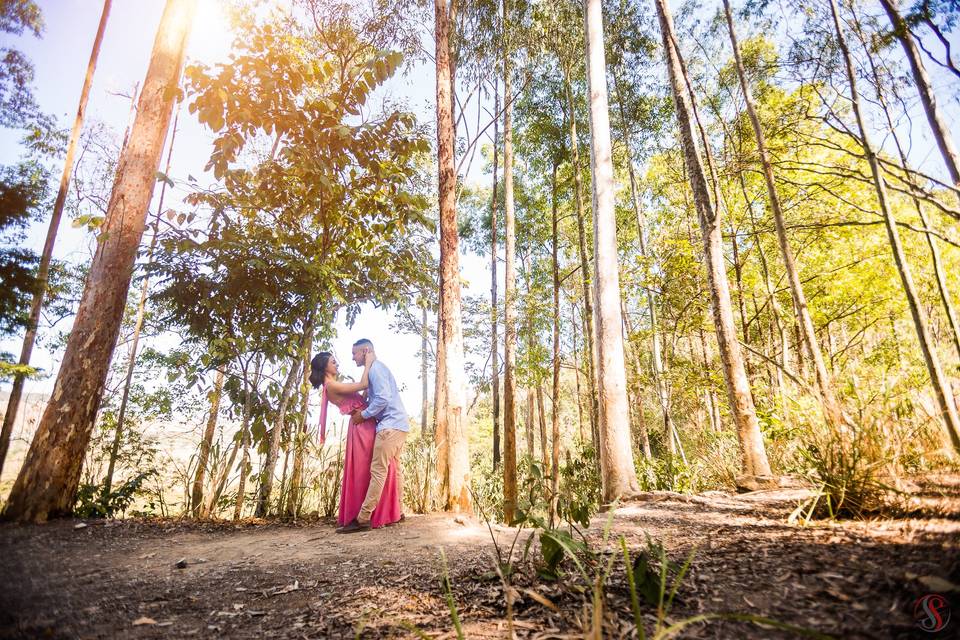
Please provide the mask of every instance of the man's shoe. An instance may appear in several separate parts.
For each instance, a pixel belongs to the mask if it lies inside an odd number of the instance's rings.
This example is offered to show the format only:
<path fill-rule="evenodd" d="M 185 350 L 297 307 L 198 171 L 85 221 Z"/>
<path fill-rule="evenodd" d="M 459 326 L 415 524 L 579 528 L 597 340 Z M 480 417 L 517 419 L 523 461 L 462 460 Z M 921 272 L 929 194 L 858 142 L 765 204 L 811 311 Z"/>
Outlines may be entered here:
<path fill-rule="evenodd" d="M 370 529 L 370 523 L 360 523 L 356 518 L 349 523 L 345 525 L 341 528 L 336 530 L 336 533 L 346 534 L 366 531 Z"/>

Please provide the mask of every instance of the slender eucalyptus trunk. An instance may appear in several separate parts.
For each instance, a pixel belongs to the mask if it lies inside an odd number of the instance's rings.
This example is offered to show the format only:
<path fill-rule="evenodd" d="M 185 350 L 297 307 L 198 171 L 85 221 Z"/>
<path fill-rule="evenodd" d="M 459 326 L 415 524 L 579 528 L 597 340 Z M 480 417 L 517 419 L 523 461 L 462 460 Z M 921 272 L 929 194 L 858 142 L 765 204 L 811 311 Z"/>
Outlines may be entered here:
<path fill-rule="evenodd" d="M 559 427 L 560 389 L 560 297 L 559 254 L 557 189 L 557 167 L 555 163 L 552 170 L 551 189 L 552 213 L 551 217 L 552 245 L 553 310 L 553 342 L 552 367 L 551 424 L 552 449 L 551 454 L 551 520 L 556 517 L 559 488 L 560 426 Z"/>
<path fill-rule="evenodd" d="M 896 264 L 906 296 L 936 399 L 953 449 L 960 453 L 960 421 L 949 384 L 942 371 L 939 360 L 913 280 L 896 224 L 888 200 L 885 181 L 867 129 L 865 125 L 860 95 L 857 88 L 857 80 L 850 52 L 843 32 L 836 0 L 831 0 L 831 10 L 838 44 L 843 57 L 851 92 L 851 99 L 864 153 L 870 165 L 879 204 Z"/>
<path fill-rule="evenodd" d="M 138 248 L 140 244 L 165 137 L 170 121 L 175 94 L 168 89 L 176 84 L 181 72 L 185 46 L 197 0 L 168 0 L 158 30 L 130 142 L 121 155 L 101 237 L 90 269 L 51 398 L 45 410 L 5 509 L 7 518 L 23 521 L 39 521 L 71 513 L 79 481 L 83 459 L 100 405 L 112 355 L 116 345 Z"/>
<path fill-rule="evenodd" d="M 777 238 L 789 285 L 799 326 L 808 348 L 816 378 L 817 387 L 820 394 L 824 416 L 829 424 L 835 428 L 845 423 L 844 416 L 834 388 L 833 380 L 826 368 L 809 309 L 796 261 L 787 236 L 785 218 L 766 143 L 765 135 L 756 110 L 752 93 L 746 75 L 735 29 L 729 0 L 723 0 L 725 13 L 741 90 L 744 96 L 747 110 L 754 132 L 770 205 L 773 215 Z"/>
<path fill-rule="evenodd" d="M 281 443 L 281 439 L 286 423 L 287 410 L 297 388 L 300 376 L 304 349 L 309 353 L 312 342 L 312 325 L 308 325 L 300 346 L 300 352 L 293 360 L 282 390 L 280 403 L 263 463 L 260 474 L 255 516 L 262 519 L 269 515 L 269 501 L 273 490 L 274 478 Z"/>
<path fill-rule="evenodd" d="M 666 442 L 672 442 L 668 436 L 674 429 L 670 409 L 669 394 L 667 389 L 662 352 L 662 343 L 657 310 L 652 287 L 644 286 L 645 299 L 650 320 L 651 334 L 651 348 L 653 375 L 661 412 L 663 432 L 666 436 Z M 613 75 L 617 87 L 618 105 L 627 155 L 627 163 L 631 192 L 631 198 L 637 225 L 638 242 L 641 256 L 645 260 L 649 258 L 645 236 L 645 218 L 640 202 L 640 196 L 634 170 L 630 141 L 622 95 L 619 86 L 618 74 Z M 648 459 L 652 458 L 645 422 L 641 417 L 642 427 L 642 445 L 644 456 Z M 639 358 L 637 358 L 637 369 L 639 374 Z M 672 450 L 672 446 L 668 446 L 668 450 Z"/>
<path fill-rule="evenodd" d="M 428 395 L 429 391 L 428 368 L 429 333 L 428 328 L 428 312 L 426 303 L 424 302 L 421 307 L 422 313 L 421 338 L 421 391 L 422 395 L 421 408 L 421 437 L 425 437 L 428 433 Z"/>
<path fill-rule="evenodd" d="M 741 465 L 744 476 L 770 476 L 770 471 L 733 318 L 731 299 L 723 255 L 721 218 L 718 209 L 714 207 L 705 171 L 697 148 L 692 115 L 692 97 L 687 91 L 685 70 L 682 66 L 676 46 L 672 17 L 665 0 L 655 0 L 665 55 L 677 116 L 686 169 L 690 181 L 702 234 L 709 290 L 718 344 L 732 415 L 736 424 L 741 453 Z"/>
<path fill-rule="evenodd" d="M 512 122 L 513 100 L 510 40 L 510 0 L 503 0 L 503 26 L 505 37 L 503 57 L 504 91 L 504 156 L 505 276 L 504 292 L 505 302 L 504 334 L 503 449 L 503 511 L 505 520 L 508 524 L 514 522 L 517 506 L 516 384 L 515 377 L 517 332 L 516 321 L 515 219 L 513 172 L 513 141 Z"/>
<path fill-rule="evenodd" d="M 591 432 L 595 451 L 599 452 L 598 407 L 597 367 L 597 354 L 593 304 L 594 295 L 592 286 L 590 260 L 586 241 L 585 222 L 586 215 L 581 177 L 577 127 L 572 87 L 568 72 L 565 71 L 565 92 L 569 114 L 568 131 L 570 142 L 570 157 L 574 182 L 574 201 L 576 212 L 579 256 L 586 328 L 585 332 L 587 353 Z"/>
<path fill-rule="evenodd" d="M 194 519 L 203 516 L 203 491 L 210 452 L 215 434 L 217 425 L 225 378 L 224 368 L 219 368 L 217 372 L 213 388 L 209 394 L 210 408 L 198 454 L 197 467 L 191 494 L 191 509 Z"/>
<path fill-rule="evenodd" d="M 940 297 L 950 326 L 953 346 L 960 360 L 960 327 L 947 284 L 946 275 L 937 240 L 933 234 L 927 232 L 925 235 L 931 255 L 932 263 Z M 898 153 L 901 164 L 905 169 L 908 165 L 906 152 L 902 145 L 894 123 L 884 91 L 881 76 L 872 56 L 867 50 L 867 56 L 874 82 L 875 91 L 886 121 L 887 127 Z M 924 229 L 931 229 L 930 221 L 922 204 L 916 194 L 911 192 L 911 199 L 921 221 Z M 866 48 L 866 43 L 860 30 L 859 21 L 855 21 L 858 35 Z M 912 189 L 916 188 L 913 178 L 905 171 Z"/>
<path fill-rule="evenodd" d="M 945 117 L 937 103 L 936 96 L 924 66 L 920 52 L 906 22 L 898 10 L 897 0 L 879 0 L 893 25 L 893 33 L 900 43 L 910 67 L 914 82 L 930 126 L 944 162 L 954 184 L 960 188 L 960 157 L 950 135 L 950 130 Z"/>
<path fill-rule="evenodd" d="M 73 168 L 74 156 L 81 132 L 89 94 L 111 6 L 113 0 L 105 0 L 82 88 L 79 104 L 68 145 L 61 179 L 39 264 L 35 287 L 18 365 L 29 366 L 38 330 L 43 301 L 47 289 L 49 274 L 49 268 Z M 19 373 L 14 376 L 0 433 L 0 474 L 2 472 L 12 432 L 19 410 L 27 374 Z"/>
<path fill-rule="evenodd" d="M 595 254 L 594 265 L 597 331 L 597 384 L 599 395 L 600 457 L 604 500 L 611 501 L 639 493 L 639 484 L 636 476 L 631 438 L 620 308 L 620 294 L 613 165 L 611 148 L 604 48 L 602 0 L 586 0 L 584 7 L 589 94 Z"/>
<path fill-rule="evenodd" d="M 497 294 L 498 250 L 498 169 L 499 151 L 498 144 L 499 134 L 498 129 L 499 117 L 495 115 L 493 141 L 493 168 L 491 210 L 491 366 L 492 373 L 491 380 L 493 424 L 493 459 L 492 466 L 495 471 L 499 468 L 501 453 L 500 426 L 500 397 L 498 333 L 498 298 Z M 500 109 L 498 85 L 495 80 L 494 97 L 494 114 L 499 114 Z"/>
<path fill-rule="evenodd" d="M 465 393 L 465 368 L 463 343 L 458 231 L 456 206 L 455 129 L 452 106 L 453 86 L 453 62 L 451 58 L 451 27 L 456 24 L 450 18 L 447 0 L 435 0 L 437 142 L 438 146 L 440 234 L 440 275 L 438 325 L 436 416 L 437 469 L 440 480 L 442 501 L 446 510 L 471 512 L 469 453 Z"/>
<path fill-rule="evenodd" d="M 241 435 L 240 445 L 242 452 L 241 461 L 239 467 L 239 481 L 235 503 L 233 520 L 241 519 L 245 498 L 247 477 L 250 475 L 251 465 L 249 448 L 252 440 L 251 425 L 251 415 L 254 395 L 259 387 L 260 375 L 263 365 L 262 360 L 258 360 L 255 366 L 254 379 L 252 384 L 245 368 L 243 377 L 244 395 L 244 403 L 242 412 Z"/>

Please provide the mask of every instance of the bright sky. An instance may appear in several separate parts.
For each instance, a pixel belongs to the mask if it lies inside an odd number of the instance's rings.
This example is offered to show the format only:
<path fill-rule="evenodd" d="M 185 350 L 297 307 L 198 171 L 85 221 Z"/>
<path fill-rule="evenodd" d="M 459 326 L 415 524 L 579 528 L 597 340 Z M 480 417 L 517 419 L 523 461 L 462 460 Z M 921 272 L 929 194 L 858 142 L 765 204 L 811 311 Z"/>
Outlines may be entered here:
<path fill-rule="evenodd" d="M 10 42 L 25 52 L 36 68 L 35 95 L 43 110 L 56 115 L 64 128 L 72 125 L 86 68 L 103 4 L 95 0 L 39 0 L 46 26 L 41 40 L 27 34 Z M 102 121 L 121 134 L 127 125 L 130 100 L 115 93 L 130 94 L 136 82 L 143 82 L 155 33 L 164 5 L 164 0 L 114 0 L 89 100 L 86 122 Z M 418 336 L 393 334 L 390 329 L 392 314 L 366 304 L 354 327 L 339 326 L 334 348 L 346 374 L 357 374 L 349 360 L 351 343 L 362 336 L 374 341 L 380 359 L 392 369 L 401 387 L 403 399 L 411 415 L 419 415 L 421 402 L 419 361 L 416 355 L 421 343 Z M 211 135 L 183 108 L 169 175 L 175 180 L 184 180 L 189 173 L 202 183 L 213 183 L 212 175 L 202 172 L 210 151 Z M 188 59 L 212 64 L 225 58 L 232 40 L 218 0 L 202 0 L 188 48 Z M 424 66 L 390 84 L 392 94 L 405 96 L 422 121 L 432 121 L 434 77 L 431 67 Z M 76 260 L 88 260 L 90 242 L 88 233 L 72 228 L 68 218 L 63 219 L 60 229 L 54 257 Z M 485 262 L 474 256 L 464 256 L 464 277 L 482 290 L 488 285 Z M 19 154 L 17 133 L 0 131 L 0 163 L 15 162 Z M 32 363 L 47 372 L 55 372 L 59 362 L 40 346 L 35 350 Z M 48 219 L 32 227 L 29 242 L 39 254 L 43 243 Z M 27 382 L 26 392 L 50 392 L 55 378 Z M 19 355 L 21 337 L 0 341 L 0 350 Z M 172 207 L 187 191 L 180 186 L 167 192 L 164 208 Z M 59 329 L 68 329 L 69 320 L 61 323 Z M 151 207 L 157 207 L 157 191 Z M 471 174 L 477 174 L 478 160 Z"/>

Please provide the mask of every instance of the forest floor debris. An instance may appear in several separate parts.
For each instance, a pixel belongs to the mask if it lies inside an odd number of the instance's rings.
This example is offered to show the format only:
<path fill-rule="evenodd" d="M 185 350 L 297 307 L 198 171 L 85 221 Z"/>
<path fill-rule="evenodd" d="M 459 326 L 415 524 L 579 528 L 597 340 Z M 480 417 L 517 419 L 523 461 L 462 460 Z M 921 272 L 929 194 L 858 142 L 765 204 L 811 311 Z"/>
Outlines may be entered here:
<path fill-rule="evenodd" d="M 432 638 L 456 638 L 441 583 L 440 548 L 445 551 L 458 610 L 467 638 L 507 638 L 504 591 L 493 565 L 494 550 L 486 524 L 448 514 L 410 515 L 403 524 L 353 536 L 337 536 L 330 522 L 281 524 L 258 520 L 236 523 L 163 520 L 87 521 L 57 521 L 38 526 L 0 525 L 0 638 L 354 638 L 411 637 L 414 626 Z M 674 622 L 696 614 L 732 612 L 760 615 L 839 638 L 956 638 L 960 617 L 960 477 L 944 476 L 917 487 L 924 503 L 904 518 L 820 523 L 803 527 L 786 523 L 802 494 L 795 489 L 733 495 L 716 492 L 681 499 L 669 496 L 626 504 L 614 511 L 607 553 L 616 554 L 616 537 L 625 536 L 632 553 L 644 547 L 648 536 L 663 543 L 671 560 L 681 562 L 693 551 L 693 563 L 667 619 Z M 555 582 L 540 579 L 529 562 L 513 575 L 516 637 L 533 639 L 580 637 L 590 591 L 570 578 Z M 633 626 L 622 561 L 615 559 L 607 592 L 606 637 L 631 637 Z M 740 622 L 724 621 L 689 626 L 680 638 L 788 638 L 789 633 Z M 914 602 L 939 589 L 952 607 L 953 619 L 939 635 L 923 632 L 914 617 Z M 602 552 L 602 531 L 609 515 L 599 514 L 588 532 L 593 548 Z M 515 532 L 495 525 L 494 534 L 508 546 Z M 532 532 L 521 533 L 519 553 Z M 652 623 L 655 612 L 647 606 L 644 613 Z"/>

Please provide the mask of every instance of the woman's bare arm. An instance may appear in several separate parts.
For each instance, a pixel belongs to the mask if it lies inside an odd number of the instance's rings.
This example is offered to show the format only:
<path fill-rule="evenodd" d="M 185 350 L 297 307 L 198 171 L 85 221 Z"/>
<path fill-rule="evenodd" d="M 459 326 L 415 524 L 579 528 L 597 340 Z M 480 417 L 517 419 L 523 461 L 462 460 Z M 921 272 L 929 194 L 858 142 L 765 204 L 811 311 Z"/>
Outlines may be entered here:
<path fill-rule="evenodd" d="M 358 382 L 343 382 L 335 380 L 329 380 L 325 383 L 329 391 L 331 390 L 335 393 L 345 395 L 350 393 L 359 392 L 367 389 L 369 385 L 368 380 L 370 367 L 376 358 L 371 354 L 367 354 L 364 369 L 361 378 Z"/>

